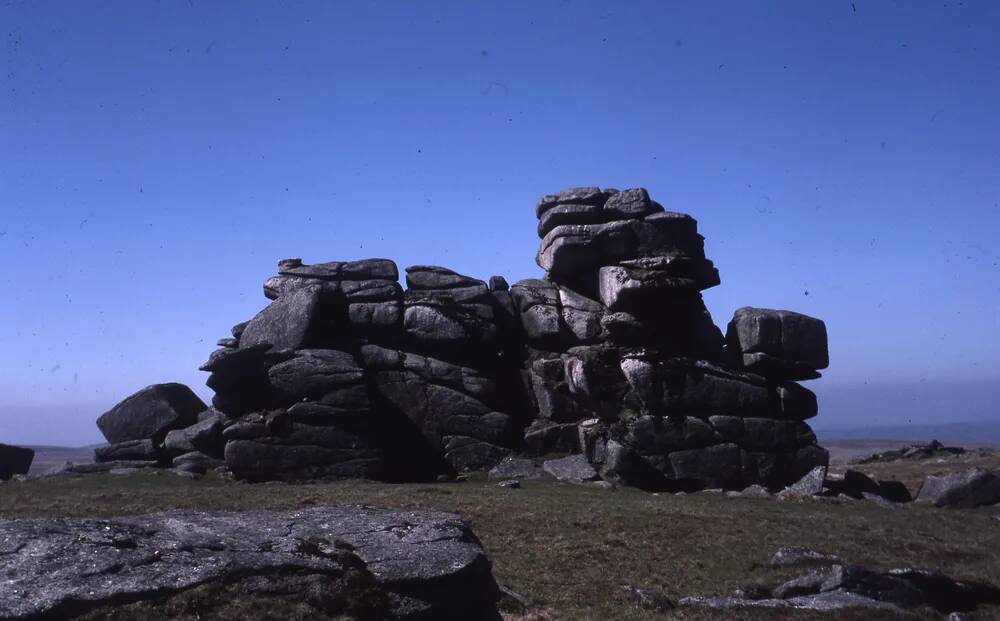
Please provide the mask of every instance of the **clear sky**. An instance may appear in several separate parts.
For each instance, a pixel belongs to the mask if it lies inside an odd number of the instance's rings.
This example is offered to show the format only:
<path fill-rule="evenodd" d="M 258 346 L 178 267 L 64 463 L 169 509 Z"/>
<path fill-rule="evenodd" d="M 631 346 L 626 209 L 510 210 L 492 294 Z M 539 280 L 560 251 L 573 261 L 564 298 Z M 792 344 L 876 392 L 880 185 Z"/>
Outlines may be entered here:
<path fill-rule="evenodd" d="M 0 77 L 0 442 L 82 444 L 101 440 L 93 419 L 120 399 L 151 382 L 182 381 L 209 397 L 199 365 L 232 326 L 266 305 L 260 287 L 282 257 L 298 256 L 309 262 L 372 257 L 444 265 L 474 276 L 537 277 L 534 203 L 538 196 L 570 186 L 645 187 L 665 208 L 694 214 L 723 282 L 705 296 L 717 324 L 723 325 L 742 304 L 792 309 L 826 320 L 833 362 L 825 377 L 808 385 L 819 393 L 884 382 L 921 420 L 998 416 L 997 410 L 967 410 L 955 382 L 1000 386 L 1000 3 L 990 1 L 660 2 L 257 2 L 240 5 L 202 0 L 90 2 L 2 0 L 3 71 Z M 863 404 L 821 414 L 817 427 L 859 420 L 887 424 L 904 415 Z M 924 410 L 905 386 L 935 384 L 953 396 L 950 412 Z"/>

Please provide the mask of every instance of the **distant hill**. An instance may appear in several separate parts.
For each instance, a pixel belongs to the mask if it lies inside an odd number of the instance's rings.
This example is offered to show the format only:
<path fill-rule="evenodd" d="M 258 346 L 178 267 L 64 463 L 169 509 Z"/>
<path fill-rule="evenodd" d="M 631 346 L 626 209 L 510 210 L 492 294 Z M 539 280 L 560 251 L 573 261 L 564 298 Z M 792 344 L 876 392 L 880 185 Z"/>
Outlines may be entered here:
<path fill-rule="evenodd" d="M 82 447 L 71 447 L 39 446 L 28 446 L 35 451 L 35 456 L 28 474 L 41 474 L 57 468 L 68 462 L 81 463 L 92 463 L 94 458 L 94 449 L 97 445 Z"/>
<path fill-rule="evenodd" d="M 975 446 L 1000 446 L 1000 419 L 932 424 L 909 424 L 863 427 L 856 427 L 829 429 L 818 428 L 814 430 L 822 443 L 842 439 L 936 440 Z"/>

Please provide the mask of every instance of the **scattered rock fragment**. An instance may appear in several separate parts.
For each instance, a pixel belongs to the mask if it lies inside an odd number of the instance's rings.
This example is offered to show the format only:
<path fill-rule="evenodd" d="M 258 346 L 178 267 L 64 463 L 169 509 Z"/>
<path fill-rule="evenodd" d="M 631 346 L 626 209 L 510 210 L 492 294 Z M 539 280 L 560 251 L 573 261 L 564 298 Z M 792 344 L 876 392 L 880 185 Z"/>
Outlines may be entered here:
<path fill-rule="evenodd" d="M 840 557 L 830 554 L 823 553 L 809 548 L 792 546 L 779 548 L 772 558 L 771 563 L 772 567 L 781 567 L 796 566 L 804 564 L 831 563 L 836 563 L 841 561 Z"/>
<path fill-rule="evenodd" d="M 631 597 L 637 606 L 644 609 L 662 613 L 666 612 L 675 608 L 675 604 L 665 595 L 657 590 L 646 588 L 637 587 L 629 584 L 623 584 L 622 589 L 626 591 Z"/>
<path fill-rule="evenodd" d="M 108 450 L 102 459 L 154 459 L 165 465 L 192 452 L 223 460 L 235 477 L 251 481 L 347 477 L 429 481 L 466 471 L 499 468 L 496 478 L 532 478 L 537 473 L 503 472 L 503 459 L 518 455 L 579 454 L 555 469 L 568 480 L 589 481 L 601 473 L 609 482 L 652 490 L 743 489 L 753 485 L 782 490 L 829 460 L 806 421 L 818 413 L 816 394 L 796 382 L 816 378 L 829 362 L 826 327 L 821 320 L 787 310 L 746 307 L 737 310 L 724 336 L 703 302 L 702 291 L 721 284 L 694 217 L 665 209 L 645 189 L 581 187 L 545 196 L 537 203 L 538 264 L 544 276 L 510 284 L 497 274 L 484 281 L 438 265 L 407 266 L 403 288 L 395 262 L 380 258 L 307 264 L 299 258 L 282 259 L 262 289 L 270 303 L 248 321 L 236 324 L 201 368 L 210 374 L 206 383 L 214 391 L 212 415 L 197 419 L 207 408 L 188 388 L 175 384 L 153 385 L 120 403 L 98 421 L 110 443 L 144 442 Z"/>
<path fill-rule="evenodd" d="M 97 424 L 109 443 L 113 444 L 150 439 L 157 443 L 161 442 L 168 431 L 188 426 L 197 422 L 197 415 L 208 407 L 186 386 L 175 383 L 151 385 L 128 397 L 98 418 Z"/>

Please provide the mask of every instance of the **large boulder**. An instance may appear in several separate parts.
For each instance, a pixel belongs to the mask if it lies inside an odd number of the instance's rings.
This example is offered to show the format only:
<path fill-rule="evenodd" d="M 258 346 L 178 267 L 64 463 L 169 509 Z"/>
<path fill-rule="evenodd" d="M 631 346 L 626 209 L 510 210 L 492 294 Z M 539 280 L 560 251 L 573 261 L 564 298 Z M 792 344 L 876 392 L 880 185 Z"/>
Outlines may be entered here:
<path fill-rule="evenodd" d="M 796 312 L 748 307 L 737 309 L 727 328 L 726 340 L 731 357 L 734 363 L 753 372 L 769 377 L 793 380 L 811 379 L 819 376 L 816 371 L 827 367 L 829 363 L 826 328 L 823 321 Z"/>
<path fill-rule="evenodd" d="M 239 340 L 239 346 L 244 349 L 266 344 L 275 349 L 296 349 L 305 347 L 310 344 L 310 337 L 316 338 L 322 291 L 319 287 L 304 287 L 281 296 L 253 318 L 244 329 Z"/>
<path fill-rule="evenodd" d="M 164 440 L 164 448 L 175 455 L 194 451 L 198 451 L 214 456 L 220 456 L 224 445 L 222 435 L 223 426 L 226 419 L 222 414 L 210 408 L 199 415 L 199 422 L 186 428 L 169 431 Z"/>
<path fill-rule="evenodd" d="M 596 224 L 564 224 L 553 228 L 542 238 L 536 261 L 554 280 L 563 281 L 580 274 L 594 271 L 599 267 L 644 257 L 661 256 L 685 257 L 697 261 L 704 261 L 703 239 L 697 232 L 697 222 L 689 215 L 670 212 L 657 212 L 638 219 L 615 220 Z"/>
<path fill-rule="evenodd" d="M 9 445 L 0 443 L 0 480 L 10 479 L 14 475 L 20 475 L 27 474 L 34 457 L 34 451 L 33 449 Z"/>
<path fill-rule="evenodd" d="M 915 499 L 920 502 L 927 502 L 939 507 L 969 508 L 1000 503 L 1000 476 L 987 469 L 977 467 L 965 471 L 939 476 L 927 476 Z"/>
<path fill-rule="evenodd" d="M 204 585 L 215 585 L 225 593 L 219 601 L 249 596 L 283 599 L 308 618 L 420 618 L 456 621 L 469 619 L 500 620 L 495 606 L 501 594 L 491 572 L 491 564 L 473 532 L 454 514 L 353 507 L 320 507 L 288 512 L 223 512 L 179 511 L 114 518 L 52 518 L 0 521 L 0 541 L 16 542 L 0 553 L 0 571 L 7 579 L 0 593 L 0 619 L 65 618 L 116 607 L 120 602 L 157 599 Z"/>
<path fill-rule="evenodd" d="M 136 440 L 152 439 L 157 443 L 161 442 L 168 431 L 189 426 L 197 422 L 198 414 L 208 408 L 188 386 L 177 383 L 166 383 L 148 386 L 128 397 L 98 418 L 97 425 L 109 443 L 114 444 Z"/>

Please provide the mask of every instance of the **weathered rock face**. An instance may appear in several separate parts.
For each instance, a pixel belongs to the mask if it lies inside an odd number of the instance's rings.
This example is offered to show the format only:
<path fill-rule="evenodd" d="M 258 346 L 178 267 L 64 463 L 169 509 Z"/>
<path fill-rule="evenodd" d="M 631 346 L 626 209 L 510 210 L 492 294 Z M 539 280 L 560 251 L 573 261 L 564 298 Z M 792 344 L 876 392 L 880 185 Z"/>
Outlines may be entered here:
<path fill-rule="evenodd" d="M 27 448 L 9 445 L 0 443 L 0 480 L 6 480 L 17 474 L 26 474 L 30 468 L 32 462 L 34 458 L 34 450 Z"/>
<path fill-rule="evenodd" d="M 152 385 L 128 397 L 99 418 L 97 424 L 109 443 L 114 444 L 139 440 L 153 439 L 161 442 L 168 431 L 187 426 L 196 422 L 198 414 L 206 409 L 206 405 L 186 386 L 174 383 Z"/>
<path fill-rule="evenodd" d="M 482 281 L 439 266 L 406 267 L 404 290 L 396 264 L 384 259 L 306 265 L 299 258 L 279 261 L 277 275 L 265 281 L 264 294 L 273 302 L 248 322 L 237 324 L 204 365 L 222 429 L 217 445 L 197 446 L 192 413 L 160 419 L 145 412 L 134 416 L 141 429 L 124 429 L 131 417 L 104 415 L 102 426 L 112 443 L 152 439 L 154 456 L 135 444 L 108 449 L 115 459 L 174 459 L 190 450 L 221 458 L 237 476 L 249 479 L 355 476 L 421 480 L 468 469 L 489 470 L 511 454 L 580 453 L 606 480 L 652 488 L 723 487 L 736 490 L 757 483 L 779 490 L 828 460 L 805 421 L 818 413 L 815 394 L 795 382 L 816 377 L 828 362 L 824 322 L 788 311 L 747 308 L 738 310 L 724 337 L 708 312 L 700 292 L 720 282 L 693 217 L 666 211 L 642 189 L 577 188 L 542 198 L 536 209 L 541 244 L 536 258 L 546 275 L 509 285 L 501 276 Z"/>
<path fill-rule="evenodd" d="M 746 308 L 737 311 L 726 339 L 712 321 L 699 292 L 720 283 L 717 270 L 705 256 L 703 240 L 692 217 L 665 211 L 641 189 L 624 191 L 578 188 L 542 198 L 538 205 L 540 246 L 537 259 L 547 279 L 516 282 L 510 289 L 523 329 L 526 382 L 538 413 L 526 436 L 529 450 L 565 449 L 564 428 L 576 426 L 578 443 L 568 448 L 583 452 L 606 479 L 655 489 L 714 487 L 737 489 L 756 482 L 779 489 L 828 461 L 805 420 L 818 414 L 815 395 L 793 381 L 814 378 L 828 365 L 825 324 L 819 320 L 786 311 Z"/>
<path fill-rule="evenodd" d="M 501 596 L 491 572 L 491 565 L 476 537 L 456 515 L 443 513 L 324 507 L 291 512 L 259 512 L 229 513 L 181 511 L 106 519 L 53 518 L 0 521 L 0 572 L 8 578 L 0 594 L 0 619 L 66 618 L 95 608 L 176 593 L 204 585 L 219 584 L 245 595 L 294 598 L 314 607 L 316 617 L 334 617 L 344 614 L 359 618 L 499 619 L 495 604 Z"/>

